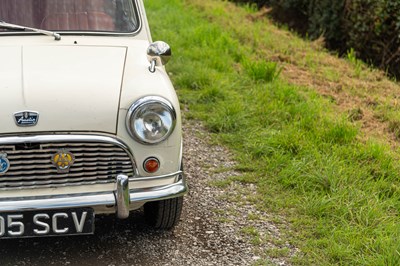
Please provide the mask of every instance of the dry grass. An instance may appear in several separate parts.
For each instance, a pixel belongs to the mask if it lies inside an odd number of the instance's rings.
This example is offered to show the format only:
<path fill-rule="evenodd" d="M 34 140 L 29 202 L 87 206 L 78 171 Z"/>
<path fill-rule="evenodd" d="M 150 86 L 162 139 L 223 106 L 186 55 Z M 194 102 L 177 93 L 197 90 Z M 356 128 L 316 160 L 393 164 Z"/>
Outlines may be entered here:
<path fill-rule="evenodd" d="M 315 89 L 319 94 L 332 100 L 336 105 L 337 111 L 341 113 L 352 113 L 353 110 L 361 110 L 362 114 L 360 118 L 353 122 L 358 124 L 364 134 L 364 139 L 374 138 L 389 143 L 392 147 L 397 148 L 399 144 L 399 137 L 390 129 L 391 119 L 382 119 L 382 108 L 394 111 L 399 110 L 399 105 L 400 85 L 388 79 L 382 71 L 372 69 L 362 64 L 359 74 L 355 73 L 354 67 L 351 62 L 333 55 L 327 53 L 323 48 L 323 39 L 318 39 L 317 41 L 311 42 L 304 41 L 305 46 L 298 49 L 291 49 L 288 58 L 281 55 L 282 50 L 278 50 L 276 54 L 272 54 L 266 49 L 262 49 L 264 56 L 270 60 L 277 60 L 284 65 L 282 73 L 283 78 L 290 83 Z M 276 34 L 284 39 L 287 35 L 282 33 L 282 31 L 277 30 Z M 261 19 L 264 23 L 270 23 L 266 18 Z M 260 23 L 260 16 L 256 14 L 258 23 Z M 264 14 L 264 10 L 259 13 Z"/>
<path fill-rule="evenodd" d="M 281 77 L 291 84 L 312 88 L 321 95 L 328 98 L 335 103 L 337 112 L 349 114 L 350 120 L 361 128 L 363 134 L 362 139 L 367 140 L 371 138 L 387 143 L 396 149 L 399 145 L 399 135 L 390 126 L 397 123 L 395 112 L 399 112 L 400 85 L 387 78 L 383 72 L 371 68 L 357 60 L 357 68 L 352 61 L 330 54 L 323 48 L 323 37 L 312 42 L 298 38 L 293 46 L 293 34 L 274 26 L 268 18 L 269 9 L 265 9 L 245 15 L 246 20 L 238 21 L 226 19 L 230 13 L 244 12 L 233 5 L 229 5 L 225 16 L 217 17 L 209 17 L 211 21 L 216 19 L 220 23 L 224 23 L 228 28 L 237 28 L 237 38 L 243 43 L 251 44 L 254 48 L 254 57 L 263 58 L 267 61 L 279 62 L 283 67 Z M 198 7 L 205 9 L 212 7 L 206 1 L 196 0 L 191 2 Z M 251 39 L 246 32 L 240 32 L 244 25 L 248 24 L 248 28 L 256 29 Z M 351 114 L 358 109 L 362 115 L 355 120 L 351 120 Z"/>

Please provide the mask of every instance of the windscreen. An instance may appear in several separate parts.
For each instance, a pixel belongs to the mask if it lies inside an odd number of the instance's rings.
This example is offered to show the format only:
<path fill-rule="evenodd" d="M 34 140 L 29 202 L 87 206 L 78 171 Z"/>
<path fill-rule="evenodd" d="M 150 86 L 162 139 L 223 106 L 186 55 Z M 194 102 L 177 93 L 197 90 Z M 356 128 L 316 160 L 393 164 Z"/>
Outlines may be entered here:
<path fill-rule="evenodd" d="M 132 0 L 0 0 L 0 20 L 14 24 L 30 27 L 55 31 L 79 31 L 102 32 L 114 32 L 127 33 L 136 31 L 139 26 L 139 22 L 134 4 Z"/>

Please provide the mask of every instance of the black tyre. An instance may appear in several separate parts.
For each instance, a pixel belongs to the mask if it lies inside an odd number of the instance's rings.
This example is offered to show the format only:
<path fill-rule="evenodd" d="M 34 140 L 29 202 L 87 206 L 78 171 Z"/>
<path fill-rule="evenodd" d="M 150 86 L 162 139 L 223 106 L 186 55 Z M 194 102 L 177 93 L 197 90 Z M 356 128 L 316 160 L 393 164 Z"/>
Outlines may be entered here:
<path fill-rule="evenodd" d="M 178 222 L 180 218 L 181 213 L 183 204 L 183 197 L 174 198 L 160 201 L 149 202 L 144 205 L 144 211 L 146 220 L 148 224 L 156 229 L 172 229 Z"/>

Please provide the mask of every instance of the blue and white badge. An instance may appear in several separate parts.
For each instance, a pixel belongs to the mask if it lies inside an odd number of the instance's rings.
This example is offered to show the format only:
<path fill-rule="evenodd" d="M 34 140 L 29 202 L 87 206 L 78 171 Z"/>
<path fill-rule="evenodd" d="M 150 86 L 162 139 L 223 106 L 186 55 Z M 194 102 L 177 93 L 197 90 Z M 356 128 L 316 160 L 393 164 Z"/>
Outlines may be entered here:
<path fill-rule="evenodd" d="M 38 122 L 39 117 L 39 113 L 35 111 L 23 111 L 15 113 L 14 112 L 14 117 L 16 125 L 22 127 L 35 126 Z"/>
<path fill-rule="evenodd" d="M 0 154 L 0 174 L 2 174 L 6 173 L 9 169 L 10 165 L 9 160 L 5 157 L 7 157 L 7 154 Z"/>

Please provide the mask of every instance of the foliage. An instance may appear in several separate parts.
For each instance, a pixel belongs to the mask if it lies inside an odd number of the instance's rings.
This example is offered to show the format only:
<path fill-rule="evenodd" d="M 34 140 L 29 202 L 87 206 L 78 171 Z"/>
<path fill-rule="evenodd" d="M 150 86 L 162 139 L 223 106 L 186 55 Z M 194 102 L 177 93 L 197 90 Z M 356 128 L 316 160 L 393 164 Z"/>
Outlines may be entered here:
<path fill-rule="evenodd" d="M 400 1 L 396 0 L 354 0 L 348 2 L 345 9 L 346 17 L 346 23 L 345 28 L 347 36 L 347 47 L 353 47 L 360 58 L 374 63 L 400 77 L 400 68 L 398 67 L 400 63 Z"/>
<path fill-rule="evenodd" d="M 266 6 L 264 5 L 269 4 L 269 0 L 233 0 L 234 2 L 241 3 L 252 3 L 256 4 L 260 9 L 262 6 Z"/>
<path fill-rule="evenodd" d="M 358 57 L 362 59 L 367 63 L 371 63 L 398 77 L 400 76 L 400 69 L 398 66 L 400 63 L 400 1 L 396 0 L 279 0 L 270 0 L 266 1 L 252 0 L 246 0 L 249 2 L 253 2 L 260 6 L 264 4 L 274 7 L 274 11 L 275 17 L 313 39 L 323 37 L 328 48 L 335 49 L 342 54 L 353 48 Z M 244 2 L 245 0 L 238 0 L 235 2 Z"/>

